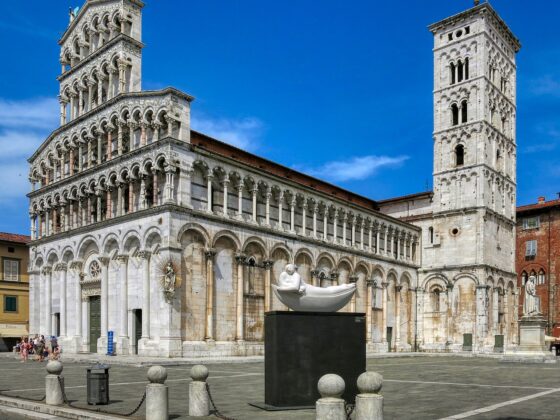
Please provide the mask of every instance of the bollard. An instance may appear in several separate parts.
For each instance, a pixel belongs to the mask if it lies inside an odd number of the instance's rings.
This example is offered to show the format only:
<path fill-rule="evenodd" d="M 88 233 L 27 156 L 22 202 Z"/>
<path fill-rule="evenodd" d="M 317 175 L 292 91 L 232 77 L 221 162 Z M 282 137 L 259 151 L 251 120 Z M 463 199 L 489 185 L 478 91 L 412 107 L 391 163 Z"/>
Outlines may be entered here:
<path fill-rule="evenodd" d="M 383 396 L 378 393 L 382 389 L 383 377 L 379 373 L 373 372 L 365 372 L 360 375 L 357 381 L 357 386 L 360 393 L 356 396 L 354 413 L 355 413 L 354 420 L 383 420 Z"/>
<path fill-rule="evenodd" d="M 345 403 L 341 396 L 344 392 L 345 388 L 345 383 L 342 377 L 335 374 L 326 374 L 319 379 L 318 384 L 318 390 L 322 397 L 316 402 L 316 420 L 346 420 Z"/>
<path fill-rule="evenodd" d="M 60 375 L 63 369 L 63 364 L 59 361 L 49 361 L 46 367 L 48 374 L 46 375 L 45 388 L 46 404 L 58 406 L 64 404 L 63 388 L 64 386 L 64 378 Z"/>
<path fill-rule="evenodd" d="M 208 369 L 203 365 L 196 365 L 191 368 L 190 374 L 192 381 L 189 385 L 189 416 L 198 417 L 209 416 L 210 411 L 209 408 L 209 400 L 206 381 L 209 374 Z"/>
<path fill-rule="evenodd" d="M 168 420 L 169 416 L 168 409 L 168 387 L 164 383 L 167 378 L 167 372 L 165 368 L 161 366 L 151 366 L 147 373 L 147 377 L 150 382 L 146 387 L 146 420 Z"/>

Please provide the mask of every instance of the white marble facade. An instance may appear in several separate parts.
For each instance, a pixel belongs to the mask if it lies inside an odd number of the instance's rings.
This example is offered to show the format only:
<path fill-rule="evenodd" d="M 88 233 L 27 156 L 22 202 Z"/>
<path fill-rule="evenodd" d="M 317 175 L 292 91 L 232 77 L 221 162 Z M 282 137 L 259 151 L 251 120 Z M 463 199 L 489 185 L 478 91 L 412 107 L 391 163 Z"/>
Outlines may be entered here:
<path fill-rule="evenodd" d="M 30 158 L 31 284 L 30 333 L 58 334 L 66 352 L 106 352 L 108 331 L 113 331 L 117 354 L 160 356 L 243 355 L 262 354 L 264 312 L 284 308 L 270 291 L 287 262 L 295 263 L 306 282 L 319 286 L 357 282 L 355 298 L 342 310 L 366 312 L 368 351 L 459 351 L 465 331 L 473 333 L 475 351 L 489 350 L 493 333 L 504 333 L 509 343 L 515 342 L 516 301 L 513 267 L 513 207 L 515 191 L 515 111 L 513 54 L 502 58 L 500 42 L 513 42 L 488 4 L 466 11 L 462 19 L 448 19 L 431 27 L 436 38 L 435 145 L 435 193 L 412 198 L 376 202 L 248 154 L 190 129 L 191 96 L 171 88 L 158 91 L 141 91 L 141 0 L 88 0 L 61 38 L 60 125 Z M 163 267 L 170 261 L 176 268 L 178 280 L 173 298 L 166 299 L 162 290 Z M 509 96 L 483 93 L 496 90 L 484 73 L 495 65 L 508 74 L 508 84 L 499 79 Z M 457 64 L 469 56 L 469 76 L 458 81 Z M 469 33 L 454 41 L 448 36 L 469 23 Z M 464 147 L 463 164 L 452 165 L 459 144 Z M 461 122 L 463 105 L 474 110 Z M 455 77 L 453 87 L 446 86 L 446 78 Z M 489 50 L 490 38 L 500 36 Z M 502 157 L 492 162 L 488 154 Z M 454 243 L 446 235 L 461 238 Z M 443 59 L 454 61 L 450 68 Z"/>

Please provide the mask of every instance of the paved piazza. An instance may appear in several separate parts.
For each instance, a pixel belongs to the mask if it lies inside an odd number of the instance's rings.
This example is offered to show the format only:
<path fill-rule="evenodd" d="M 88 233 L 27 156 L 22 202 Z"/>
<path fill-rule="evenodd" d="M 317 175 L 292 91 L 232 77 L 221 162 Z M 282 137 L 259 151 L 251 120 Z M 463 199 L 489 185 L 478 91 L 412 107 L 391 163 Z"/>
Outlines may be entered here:
<path fill-rule="evenodd" d="M 368 369 L 380 372 L 384 377 L 385 419 L 431 419 L 454 418 L 489 419 L 556 419 L 560 410 L 560 402 L 558 398 L 560 365 L 550 364 L 504 364 L 495 359 L 436 356 L 375 358 L 368 360 Z M 251 407 L 246 402 L 262 399 L 264 391 L 263 363 L 227 363 L 210 365 L 211 376 L 209 382 L 219 409 L 226 415 L 241 419 L 315 419 L 313 410 L 268 413 Z M 110 373 L 112 404 L 101 409 L 124 413 L 132 409 L 142 395 L 146 381 L 146 367 L 112 366 Z M 39 398 L 43 392 L 44 364 L 41 368 L 36 362 L 22 365 L 17 361 L 2 359 L 0 363 L 0 390 L 14 389 L 16 394 Z M 168 367 L 168 384 L 170 392 L 170 419 L 187 419 L 189 373 L 190 365 Z M 85 364 L 66 364 L 64 370 L 68 398 L 75 401 L 77 406 L 85 406 Z M 143 407 L 135 418 L 143 418 L 144 411 Z M 4 391 L 5 396 L 13 393 Z M 496 405 L 497 409 L 487 410 Z M 478 415 L 474 410 L 480 410 Z"/>

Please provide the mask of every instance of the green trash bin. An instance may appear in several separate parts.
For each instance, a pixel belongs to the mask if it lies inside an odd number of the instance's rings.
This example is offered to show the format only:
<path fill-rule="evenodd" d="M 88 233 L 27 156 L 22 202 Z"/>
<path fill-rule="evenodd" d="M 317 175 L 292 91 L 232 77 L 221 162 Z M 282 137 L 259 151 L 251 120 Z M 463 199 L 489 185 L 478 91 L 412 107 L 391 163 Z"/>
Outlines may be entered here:
<path fill-rule="evenodd" d="M 109 371 L 110 367 L 107 365 L 97 364 L 87 369 L 87 403 L 90 405 L 107 405 L 109 402 Z"/>

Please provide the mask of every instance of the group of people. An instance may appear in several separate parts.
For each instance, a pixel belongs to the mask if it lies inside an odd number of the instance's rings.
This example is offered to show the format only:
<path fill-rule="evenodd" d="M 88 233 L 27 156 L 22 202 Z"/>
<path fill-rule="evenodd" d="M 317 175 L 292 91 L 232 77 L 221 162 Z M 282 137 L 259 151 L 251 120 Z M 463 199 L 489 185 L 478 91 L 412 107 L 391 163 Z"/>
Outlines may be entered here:
<path fill-rule="evenodd" d="M 35 335 L 35 338 L 27 337 L 22 337 L 20 341 L 18 341 L 15 347 L 15 351 L 20 354 L 21 362 L 23 363 L 29 360 L 29 355 L 33 355 L 36 357 L 32 360 L 43 362 L 45 359 L 50 360 L 59 360 L 61 349 L 56 337 L 54 336 L 45 339 L 44 335 Z"/>

